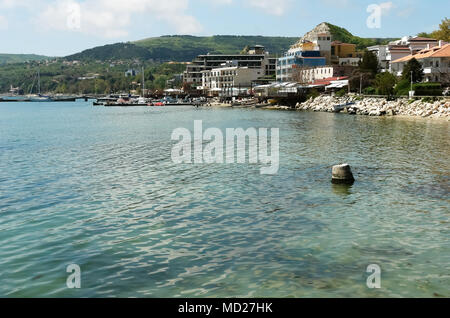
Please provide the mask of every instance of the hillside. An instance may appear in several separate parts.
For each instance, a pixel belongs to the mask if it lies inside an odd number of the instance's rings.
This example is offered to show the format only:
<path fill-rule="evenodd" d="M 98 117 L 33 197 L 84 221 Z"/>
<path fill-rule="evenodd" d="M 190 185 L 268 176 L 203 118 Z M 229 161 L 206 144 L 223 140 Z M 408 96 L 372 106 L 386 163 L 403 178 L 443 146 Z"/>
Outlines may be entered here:
<path fill-rule="evenodd" d="M 269 52 L 273 54 L 283 54 L 298 38 L 280 37 L 246 36 L 218 36 L 206 37 L 184 36 L 163 36 L 161 37 L 151 38 L 131 43 L 120 43 L 92 48 L 76 54 L 65 57 L 68 60 L 99 60 L 103 61 L 116 60 L 132 60 L 137 59 L 142 60 L 187 62 L 192 60 L 200 54 L 215 53 L 231 54 L 241 52 L 248 45 L 264 45 Z"/>
<path fill-rule="evenodd" d="M 114 65 L 113 66 L 108 62 L 86 61 L 72 65 L 68 65 L 62 60 L 54 60 L 48 63 L 40 63 L 36 62 L 16 64 L 10 64 L 0 65 L 0 95 L 7 92 L 11 86 L 21 88 L 25 94 L 32 93 L 36 93 L 37 85 L 36 75 L 39 68 L 40 72 L 42 92 L 47 93 L 77 94 L 123 92 L 127 92 L 131 89 L 136 88 L 136 83 L 141 82 L 142 78 L 141 74 L 134 76 L 125 77 L 124 75 L 127 69 L 131 68 L 140 69 L 140 65 L 134 64 L 133 62 Z M 149 64 L 145 66 L 146 87 L 153 90 L 158 89 L 162 89 L 166 87 L 166 81 L 172 79 L 174 75 L 183 72 L 186 66 L 183 64 L 166 63 L 162 64 Z M 86 79 L 81 79 L 85 77 L 89 77 Z"/>
<path fill-rule="evenodd" d="M 175 36 L 164 36 L 145 39 L 139 41 L 126 43 L 119 43 L 97 47 L 66 57 L 67 60 L 99 60 L 103 61 L 118 60 L 151 60 L 159 62 L 170 61 L 186 62 L 191 61 L 197 56 L 201 54 L 214 53 L 231 54 L 241 52 L 243 48 L 249 45 L 263 45 L 273 55 L 281 55 L 300 38 L 294 37 L 239 36 L 235 36 L 219 35 L 207 37 L 201 37 L 184 35 L 184 36 L 177 35 Z M 355 36 L 345 29 L 328 23 L 323 23 L 318 26 L 325 26 L 329 29 L 333 36 L 333 40 L 356 44 L 359 50 L 368 46 L 386 43 L 392 39 L 372 39 Z"/>
<path fill-rule="evenodd" d="M 155 59 L 164 59 L 170 56 L 172 60 L 179 61 L 190 61 L 200 54 L 214 53 L 231 54 L 241 52 L 244 47 L 248 45 L 263 45 L 273 55 L 282 54 L 298 39 L 294 37 L 276 37 L 254 36 L 237 36 L 215 35 L 217 36 L 206 37 L 184 36 L 166 36 L 141 40 L 133 43 L 149 50 Z"/>
<path fill-rule="evenodd" d="M 356 44 L 358 49 L 363 49 L 369 46 L 380 44 L 386 44 L 391 41 L 397 40 L 397 38 L 362 38 L 354 35 L 344 28 L 328 23 L 325 23 L 328 27 L 332 35 L 333 39 L 342 42 Z"/>
<path fill-rule="evenodd" d="M 153 57 L 150 51 L 145 48 L 129 43 L 118 43 L 116 44 L 101 46 L 86 50 L 82 52 L 72 55 L 65 57 L 66 60 L 99 60 L 103 61 L 114 60 L 134 60 L 132 59 L 147 60 L 152 59 Z"/>
<path fill-rule="evenodd" d="M 0 64 L 4 64 L 21 63 L 31 61 L 39 61 L 43 60 L 50 59 L 49 57 L 40 55 L 30 54 L 0 54 Z"/>

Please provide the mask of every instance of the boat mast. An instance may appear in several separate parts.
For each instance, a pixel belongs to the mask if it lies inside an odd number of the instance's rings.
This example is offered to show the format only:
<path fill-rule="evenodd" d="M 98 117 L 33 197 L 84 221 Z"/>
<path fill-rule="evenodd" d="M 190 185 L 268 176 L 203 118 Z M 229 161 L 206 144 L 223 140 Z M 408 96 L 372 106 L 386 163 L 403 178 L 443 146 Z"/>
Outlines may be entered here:
<path fill-rule="evenodd" d="M 38 64 L 38 94 L 40 97 L 41 93 L 41 89 L 40 74 L 40 67 Z"/>
<path fill-rule="evenodd" d="M 143 65 L 142 68 L 142 97 L 145 98 L 145 72 L 144 74 L 145 70 Z"/>

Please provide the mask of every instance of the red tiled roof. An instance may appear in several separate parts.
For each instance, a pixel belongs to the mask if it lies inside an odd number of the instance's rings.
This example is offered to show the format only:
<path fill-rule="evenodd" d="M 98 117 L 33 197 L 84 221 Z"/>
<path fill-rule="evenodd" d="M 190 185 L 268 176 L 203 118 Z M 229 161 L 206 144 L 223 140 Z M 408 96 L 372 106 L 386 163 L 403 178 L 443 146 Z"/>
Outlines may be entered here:
<path fill-rule="evenodd" d="M 425 49 L 421 51 L 420 51 L 416 54 L 409 55 L 405 57 L 396 60 L 391 63 L 407 62 L 413 58 L 417 59 L 421 59 L 433 57 L 450 57 L 450 44 L 447 44 L 442 47 L 437 46 L 429 49 Z"/>
<path fill-rule="evenodd" d="M 409 40 L 411 41 L 409 42 L 414 41 L 418 41 L 433 42 L 437 42 L 437 40 L 435 39 L 423 37 L 415 37 Z"/>
<path fill-rule="evenodd" d="M 332 77 L 324 79 L 318 80 L 313 81 L 312 84 L 317 85 L 329 85 L 334 81 L 345 80 L 349 78 L 350 77 L 345 76 L 343 77 Z"/>
<path fill-rule="evenodd" d="M 405 46 L 395 45 L 397 46 L 393 46 L 388 49 L 391 51 L 406 51 L 404 50 L 410 51 L 410 50 L 409 46 Z"/>

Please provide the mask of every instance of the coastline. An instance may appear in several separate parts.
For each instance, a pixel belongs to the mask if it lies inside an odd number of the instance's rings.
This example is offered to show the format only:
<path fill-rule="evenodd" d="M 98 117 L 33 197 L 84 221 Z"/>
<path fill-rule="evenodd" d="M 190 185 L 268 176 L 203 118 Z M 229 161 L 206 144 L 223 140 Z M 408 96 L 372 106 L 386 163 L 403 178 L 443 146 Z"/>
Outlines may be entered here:
<path fill-rule="evenodd" d="M 295 106 L 297 111 L 305 111 L 328 112 L 334 113 L 338 112 L 347 113 L 353 115 L 362 115 L 378 117 L 415 118 L 426 118 L 436 120 L 442 120 L 450 122 L 450 100 L 446 99 L 442 99 L 434 102 L 429 102 L 422 100 L 411 101 L 405 98 L 399 99 L 395 101 L 389 101 L 383 98 L 360 98 L 359 96 L 345 97 L 321 96 L 314 99 L 312 98 L 303 103 L 299 103 Z M 335 106 L 344 105 L 341 111 L 336 111 Z"/>
<path fill-rule="evenodd" d="M 389 101 L 385 98 L 362 97 L 356 96 L 337 97 L 333 96 L 321 96 L 307 100 L 306 102 L 298 103 L 295 108 L 279 104 L 272 105 L 268 104 L 261 104 L 248 106 L 242 105 L 234 105 L 223 103 L 214 103 L 209 106 L 216 108 L 254 108 L 264 110 L 304 111 L 335 113 L 343 113 L 353 115 L 402 119 L 417 119 L 421 120 L 425 119 L 444 122 L 450 122 L 450 99 L 444 97 L 439 100 L 431 102 L 421 99 L 412 101 L 406 98 L 397 99 L 396 101 Z M 336 110 L 337 105 L 341 105 L 340 109 Z"/>

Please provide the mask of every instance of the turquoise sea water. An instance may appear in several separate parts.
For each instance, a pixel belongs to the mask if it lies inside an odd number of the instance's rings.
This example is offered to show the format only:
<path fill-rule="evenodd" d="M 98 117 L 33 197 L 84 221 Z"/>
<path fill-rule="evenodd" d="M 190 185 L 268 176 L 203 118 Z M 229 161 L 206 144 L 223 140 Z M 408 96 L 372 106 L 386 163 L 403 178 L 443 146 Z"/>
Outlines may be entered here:
<path fill-rule="evenodd" d="M 188 107 L 158 108 L 94 108 L 88 103 L 59 103 L 48 104 L 0 103 L 0 296 L 5 297 L 402 297 L 450 297 L 450 126 L 449 122 L 364 117 L 335 114 L 232 109 L 196 109 Z M 206 127 L 231 128 L 280 128 L 280 170 L 277 176 L 261 176 L 258 165 L 176 165 L 171 162 L 172 130 L 181 126 L 193 130 L 193 122 L 200 119 Z M 344 162 L 351 163 L 357 182 L 351 187 L 331 185 L 331 165 Z M 66 266 L 78 263 L 82 272 L 82 288 L 74 291 L 66 287 Z M 367 289 L 368 264 L 378 264 L 382 270 L 382 288 L 378 290 Z"/>

